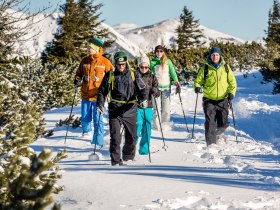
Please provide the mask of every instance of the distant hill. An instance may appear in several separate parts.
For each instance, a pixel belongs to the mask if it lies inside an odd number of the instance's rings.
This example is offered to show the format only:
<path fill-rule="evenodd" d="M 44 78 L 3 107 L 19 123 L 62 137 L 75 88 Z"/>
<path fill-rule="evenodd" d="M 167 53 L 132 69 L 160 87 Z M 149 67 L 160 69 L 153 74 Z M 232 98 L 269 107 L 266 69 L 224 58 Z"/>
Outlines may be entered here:
<path fill-rule="evenodd" d="M 136 57 L 151 50 L 153 50 L 156 45 L 161 44 L 170 47 L 176 47 L 175 38 L 175 29 L 178 27 L 179 23 L 178 19 L 169 19 L 155 24 L 142 27 L 134 24 L 120 24 L 112 26 L 102 23 L 102 27 L 107 28 L 115 41 L 115 43 L 110 49 L 106 49 L 107 53 L 112 54 L 119 50 L 123 50 L 127 52 L 130 57 Z M 40 57 L 41 52 L 45 49 L 46 44 L 53 39 L 54 33 L 59 29 L 57 23 L 58 15 L 57 13 L 49 16 L 42 14 L 37 15 L 34 20 L 36 22 L 27 37 L 33 37 L 31 40 L 18 44 L 18 54 L 23 55 L 28 55 L 34 57 Z M 203 40 L 208 44 L 214 40 L 225 42 L 244 43 L 245 41 L 241 39 L 213 30 L 201 25 L 200 27 L 203 31 L 205 37 Z"/>
<path fill-rule="evenodd" d="M 133 24 L 120 24 L 112 26 L 116 31 L 123 35 L 129 40 L 137 45 L 145 51 L 149 51 L 159 44 L 164 45 L 168 47 L 176 47 L 175 38 L 176 37 L 175 30 L 179 24 L 179 19 L 170 19 L 151 25 L 147 26 L 139 27 Z M 239 38 L 208 28 L 204 26 L 200 25 L 200 29 L 201 29 L 205 38 L 201 39 L 206 43 L 207 46 L 211 41 L 215 40 L 223 42 L 244 43 L 245 41 Z"/>

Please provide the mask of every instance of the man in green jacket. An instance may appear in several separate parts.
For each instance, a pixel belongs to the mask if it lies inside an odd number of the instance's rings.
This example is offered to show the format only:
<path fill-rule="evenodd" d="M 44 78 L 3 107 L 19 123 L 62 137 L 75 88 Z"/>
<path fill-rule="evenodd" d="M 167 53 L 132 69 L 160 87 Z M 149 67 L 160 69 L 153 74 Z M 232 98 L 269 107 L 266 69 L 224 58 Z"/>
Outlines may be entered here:
<path fill-rule="evenodd" d="M 229 125 L 228 118 L 228 113 L 229 105 L 230 101 L 234 98 L 236 91 L 236 80 L 234 75 L 231 69 L 228 64 L 226 64 L 222 56 L 220 49 L 216 47 L 211 48 L 206 61 L 199 70 L 196 78 L 194 83 L 195 91 L 197 94 L 201 92 L 201 88 L 203 85 L 203 107 L 205 115 L 205 134 L 207 146 L 211 144 L 216 143 L 220 135 L 226 130 Z"/>

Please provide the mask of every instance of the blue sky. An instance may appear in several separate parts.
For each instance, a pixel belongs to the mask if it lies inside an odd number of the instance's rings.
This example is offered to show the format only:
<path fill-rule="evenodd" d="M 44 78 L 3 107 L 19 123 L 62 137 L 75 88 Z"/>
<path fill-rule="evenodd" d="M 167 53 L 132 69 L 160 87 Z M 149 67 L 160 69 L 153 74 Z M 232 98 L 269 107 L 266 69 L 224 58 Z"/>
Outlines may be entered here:
<path fill-rule="evenodd" d="M 193 12 L 194 17 L 199 20 L 199 23 L 209 28 L 238 37 L 247 40 L 260 39 L 265 36 L 264 30 L 267 30 L 268 12 L 271 7 L 272 9 L 273 0 L 171 0 L 95 0 L 94 3 L 102 3 L 105 5 L 99 10 L 102 12 L 101 19 L 105 19 L 105 23 L 112 25 L 120 23 L 133 23 L 141 26 L 150 25 L 171 18 L 178 18 L 182 12 L 183 7 L 187 6 L 189 10 Z M 53 5 L 60 4 L 64 4 L 66 0 L 29 0 L 32 10 L 40 8 L 49 4 Z"/>

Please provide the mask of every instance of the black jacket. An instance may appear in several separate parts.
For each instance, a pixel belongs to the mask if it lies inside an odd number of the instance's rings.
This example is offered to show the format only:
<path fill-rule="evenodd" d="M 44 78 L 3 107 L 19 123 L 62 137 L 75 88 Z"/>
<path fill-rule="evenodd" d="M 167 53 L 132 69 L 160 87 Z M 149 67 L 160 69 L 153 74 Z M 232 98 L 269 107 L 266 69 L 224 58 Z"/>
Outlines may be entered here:
<path fill-rule="evenodd" d="M 152 74 L 150 70 L 144 74 L 141 73 L 139 69 L 137 69 L 141 75 L 143 79 L 144 83 L 145 81 L 146 88 L 148 92 L 149 96 L 148 99 L 148 107 L 152 108 L 153 107 L 152 100 L 152 95 L 157 93 L 158 91 L 159 93 L 158 85 L 158 81 L 156 77 Z"/>
<path fill-rule="evenodd" d="M 145 84 L 139 72 L 137 71 L 134 72 L 134 81 L 131 74 L 131 69 L 127 68 L 121 73 L 117 68 L 113 70 L 114 72 L 113 81 L 109 83 L 110 76 L 110 72 L 106 73 L 98 90 L 97 105 L 99 107 L 104 107 L 105 100 L 106 96 L 110 93 L 110 98 L 109 107 L 109 111 L 116 108 L 120 108 L 124 106 L 130 106 L 140 101 L 148 100 L 148 92 L 145 87 Z"/>

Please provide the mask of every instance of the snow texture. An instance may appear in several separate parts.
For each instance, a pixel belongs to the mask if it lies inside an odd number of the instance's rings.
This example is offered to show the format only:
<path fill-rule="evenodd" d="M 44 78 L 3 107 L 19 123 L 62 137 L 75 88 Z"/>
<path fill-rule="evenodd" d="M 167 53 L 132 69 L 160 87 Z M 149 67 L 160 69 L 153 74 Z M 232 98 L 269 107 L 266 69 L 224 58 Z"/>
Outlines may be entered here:
<path fill-rule="evenodd" d="M 55 200 L 62 204 L 62 209 L 72 210 L 81 209 L 85 210 L 136 209 L 140 210 L 167 209 L 181 209 L 249 210 L 254 209 L 278 210 L 280 206 L 280 187 L 279 122 L 280 96 L 271 94 L 272 84 L 261 84 L 262 76 L 257 70 L 253 70 L 245 79 L 241 73 L 236 74 L 238 86 L 237 95 L 233 101 L 233 105 L 236 123 L 236 132 L 230 115 L 230 126 L 225 133 L 225 138 L 216 145 L 206 147 L 204 135 L 204 116 L 202 108 L 202 95 L 199 94 L 196 119 L 194 126 L 194 139 L 190 138 L 191 134 L 187 132 L 179 98 L 175 93 L 175 87 L 172 87 L 171 104 L 171 123 L 169 128 L 165 125 L 163 132 L 166 144 L 168 148 L 164 150 L 160 131 L 153 130 L 151 142 L 151 164 L 148 157 L 137 154 L 134 161 L 124 162 L 128 165 L 114 167 L 110 165 L 109 146 L 109 134 L 108 115 L 106 111 L 104 116 L 106 145 L 101 149 L 97 148 L 96 152 L 97 160 L 88 159 L 95 146 L 90 144 L 90 139 L 81 138 L 81 128 L 74 129 L 70 127 L 66 144 L 64 142 L 66 126 L 56 128 L 55 123 L 61 119 L 67 118 L 70 112 L 70 107 L 52 109 L 45 114 L 47 124 L 45 129 L 54 129 L 54 135 L 48 138 L 43 138 L 34 142 L 32 146 L 35 151 L 40 152 L 43 147 L 48 147 L 57 152 L 66 148 L 68 152 L 68 157 L 60 162 L 63 178 L 57 183 L 65 186 L 65 190 L 56 196 Z M 188 127 L 192 132 L 192 127 L 196 96 L 191 85 L 182 87 L 181 97 Z M 76 106 L 72 112 L 76 115 L 80 116 L 80 106 Z"/>

